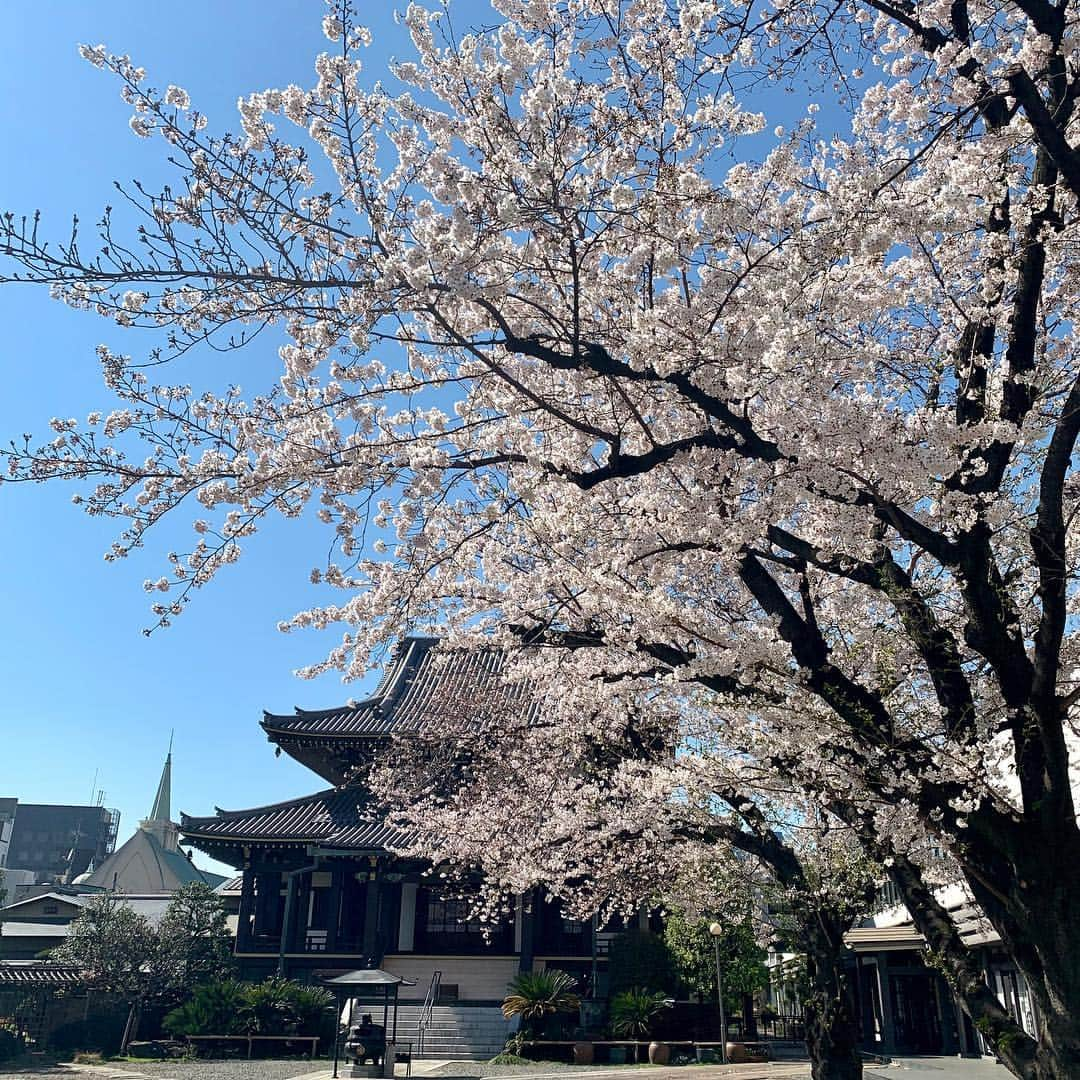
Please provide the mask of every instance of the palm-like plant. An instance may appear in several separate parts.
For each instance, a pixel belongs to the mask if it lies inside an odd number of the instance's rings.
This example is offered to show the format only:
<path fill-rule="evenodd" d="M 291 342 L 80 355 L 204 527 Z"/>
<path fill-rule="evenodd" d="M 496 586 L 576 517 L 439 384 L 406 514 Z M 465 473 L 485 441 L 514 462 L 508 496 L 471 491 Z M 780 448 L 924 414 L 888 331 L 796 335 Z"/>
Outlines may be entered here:
<path fill-rule="evenodd" d="M 215 1034 L 229 1035 L 242 1033 L 245 1027 L 246 985 L 232 980 L 225 980 L 196 987 L 189 1000 L 170 1012 L 164 1018 L 162 1027 L 173 1036 Z"/>
<path fill-rule="evenodd" d="M 519 973 L 509 985 L 509 992 L 502 1004 L 502 1015 L 508 1019 L 517 1016 L 526 1024 L 557 1013 L 571 1013 L 577 1011 L 580 1005 L 580 997 L 573 990 L 576 980 L 567 972 L 556 969 L 549 969 L 544 971 Z"/>
<path fill-rule="evenodd" d="M 639 1039 L 649 1034 L 654 1017 L 669 1004 L 663 993 L 636 987 L 618 994 L 613 998 L 611 1006 L 611 1027 L 614 1034 L 619 1037 Z M 635 1046 L 635 1061 L 639 1058 L 640 1046 Z"/>

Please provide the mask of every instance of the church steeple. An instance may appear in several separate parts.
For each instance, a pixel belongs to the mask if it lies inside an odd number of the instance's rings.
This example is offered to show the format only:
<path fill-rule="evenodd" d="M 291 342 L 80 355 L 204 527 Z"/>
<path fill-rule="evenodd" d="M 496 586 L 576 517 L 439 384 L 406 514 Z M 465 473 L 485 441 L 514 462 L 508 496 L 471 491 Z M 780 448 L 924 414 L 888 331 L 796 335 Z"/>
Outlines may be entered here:
<path fill-rule="evenodd" d="M 171 765 L 172 735 L 170 735 L 169 747 L 149 817 L 140 822 L 140 829 L 154 836 L 166 851 L 174 852 L 178 850 L 179 837 L 178 828 L 171 820 Z"/>
<path fill-rule="evenodd" d="M 169 748 L 160 779 L 152 809 L 148 817 L 147 821 L 171 821 L 171 757 L 172 737 L 170 736 Z"/>

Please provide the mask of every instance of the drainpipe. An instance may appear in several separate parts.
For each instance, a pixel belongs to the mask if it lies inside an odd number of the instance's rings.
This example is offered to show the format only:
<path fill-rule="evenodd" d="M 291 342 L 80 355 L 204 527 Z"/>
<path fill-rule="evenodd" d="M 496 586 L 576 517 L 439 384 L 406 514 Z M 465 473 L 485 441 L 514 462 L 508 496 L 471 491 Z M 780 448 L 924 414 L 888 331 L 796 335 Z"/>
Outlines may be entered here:
<path fill-rule="evenodd" d="M 278 963 L 278 976 L 285 977 L 285 958 L 286 944 L 291 928 L 293 909 L 295 905 L 296 885 L 297 877 L 301 874 L 317 870 L 320 864 L 317 856 L 313 863 L 286 872 L 283 876 L 287 879 L 286 900 L 279 946 Z"/>

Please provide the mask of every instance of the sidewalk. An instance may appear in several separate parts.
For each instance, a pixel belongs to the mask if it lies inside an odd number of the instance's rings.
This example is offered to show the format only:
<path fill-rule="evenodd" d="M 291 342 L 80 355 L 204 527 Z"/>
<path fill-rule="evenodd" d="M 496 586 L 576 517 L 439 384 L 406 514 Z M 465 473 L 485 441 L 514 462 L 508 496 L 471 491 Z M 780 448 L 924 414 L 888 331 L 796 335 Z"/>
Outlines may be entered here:
<path fill-rule="evenodd" d="M 546 1063 L 537 1063 L 536 1067 L 518 1066 L 511 1067 L 494 1065 L 484 1068 L 481 1062 L 427 1059 L 413 1063 L 412 1076 L 434 1080 L 474 1080 L 478 1077 L 503 1077 L 514 1080 L 565 1080 L 570 1075 L 587 1074 L 588 1078 L 630 1080 L 647 1076 L 651 1080 L 722 1080 L 807 1080 L 811 1074 L 809 1064 L 804 1062 L 777 1062 L 761 1064 L 676 1066 L 571 1066 L 553 1067 Z M 293 1080 L 331 1080 L 332 1072 L 327 1070 L 316 1073 L 308 1072 Z M 349 1069 L 339 1067 L 339 1080 L 347 1080 Z M 398 1064 L 395 1077 L 404 1077 L 406 1065 Z"/>

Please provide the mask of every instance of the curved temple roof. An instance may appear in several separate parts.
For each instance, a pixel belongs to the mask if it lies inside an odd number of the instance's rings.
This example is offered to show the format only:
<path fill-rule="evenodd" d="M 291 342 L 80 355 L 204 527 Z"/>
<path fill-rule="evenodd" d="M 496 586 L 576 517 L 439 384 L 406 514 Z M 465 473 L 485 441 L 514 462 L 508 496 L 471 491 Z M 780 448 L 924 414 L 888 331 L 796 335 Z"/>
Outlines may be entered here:
<path fill-rule="evenodd" d="M 296 708 L 294 716 L 265 713 L 261 725 L 272 743 L 336 786 L 299 799 L 240 811 L 219 810 L 214 817 L 181 816 L 181 833 L 196 846 L 238 866 L 244 860 L 240 850 L 246 846 L 314 846 L 375 853 L 405 846 L 409 838 L 375 817 L 362 786 L 349 780 L 357 765 L 370 758 L 382 743 L 397 735 L 462 726 L 474 730 L 493 720 L 531 717 L 537 705 L 526 683 L 503 678 L 509 653 L 496 647 L 474 650 L 441 647 L 437 638 L 416 636 L 402 639 L 372 696 L 352 705 L 317 711 Z"/>
<path fill-rule="evenodd" d="M 181 830 L 188 839 L 203 846 L 210 843 L 232 846 L 252 841 L 261 844 L 315 845 L 353 850 L 381 851 L 407 840 L 406 836 L 385 823 L 368 816 L 368 798 L 363 789 L 352 786 L 324 790 L 308 796 L 275 804 L 238 811 L 219 810 L 213 817 L 195 817 L 181 814 Z"/>
<path fill-rule="evenodd" d="M 507 709 L 522 713 L 530 708 L 523 688 L 505 682 L 502 677 L 507 654 L 501 649 L 437 649 L 438 639 L 427 637 L 408 637 L 400 644 L 373 695 L 353 705 L 317 711 L 296 708 L 293 715 L 265 713 L 261 725 L 273 742 L 278 735 L 377 738 L 421 730 L 427 721 L 448 716 L 458 709 L 464 718 L 483 719 L 478 713 L 506 715 Z"/>

